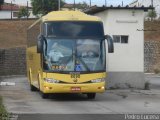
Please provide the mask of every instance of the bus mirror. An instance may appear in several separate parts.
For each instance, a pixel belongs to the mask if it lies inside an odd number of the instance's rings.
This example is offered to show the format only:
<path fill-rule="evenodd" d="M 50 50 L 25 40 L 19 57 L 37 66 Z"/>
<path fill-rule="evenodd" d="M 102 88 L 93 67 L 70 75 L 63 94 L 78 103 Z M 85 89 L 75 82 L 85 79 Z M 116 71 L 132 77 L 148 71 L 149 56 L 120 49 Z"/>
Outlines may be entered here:
<path fill-rule="evenodd" d="M 42 53 L 43 51 L 43 40 L 45 39 L 43 35 L 41 35 L 38 37 L 37 46 L 37 53 Z"/>
<path fill-rule="evenodd" d="M 111 36 L 109 35 L 105 35 L 105 39 L 107 39 L 108 45 L 108 53 L 114 53 L 114 49 L 113 40 Z"/>

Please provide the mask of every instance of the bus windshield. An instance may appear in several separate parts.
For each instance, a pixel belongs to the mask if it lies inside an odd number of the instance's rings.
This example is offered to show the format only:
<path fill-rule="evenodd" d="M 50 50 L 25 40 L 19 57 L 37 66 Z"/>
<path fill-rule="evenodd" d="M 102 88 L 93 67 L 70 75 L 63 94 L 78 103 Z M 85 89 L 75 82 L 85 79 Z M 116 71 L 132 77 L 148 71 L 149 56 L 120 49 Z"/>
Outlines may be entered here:
<path fill-rule="evenodd" d="M 83 37 L 102 38 L 104 36 L 103 25 L 101 22 L 92 22 L 82 21 L 84 22 L 76 21 L 66 21 L 60 22 L 62 21 L 59 21 L 55 22 L 48 22 L 44 23 L 45 29 L 45 31 L 44 32 L 46 37 L 66 37 L 64 38 L 69 37 L 79 37 L 77 38 Z"/>
<path fill-rule="evenodd" d="M 59 72 L 62 71 L 68 71 L 73 72 L 77 71 L 81 72 L 86 71 L 104 71 L 105 69 L 105 45 L 104 40 L 100 40 L 84 39 L 60 39 L 46 38 L 46 41 L 44 45 L 44 69 L 46 70 Z"/>

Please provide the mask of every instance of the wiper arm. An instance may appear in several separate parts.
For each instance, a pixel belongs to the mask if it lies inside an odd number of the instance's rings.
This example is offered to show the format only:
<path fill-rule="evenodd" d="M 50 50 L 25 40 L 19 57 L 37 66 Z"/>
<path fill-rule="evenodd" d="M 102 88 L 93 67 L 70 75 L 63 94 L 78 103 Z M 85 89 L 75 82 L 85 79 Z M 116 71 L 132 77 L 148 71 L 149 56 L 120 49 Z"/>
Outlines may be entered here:
<path fill-rule="evenodd" d="M 77 57 L 78 61 L 79 59 L 83 65 L 87 70 L 87 71 L 91 71 L 90 70 L 84 61 L 79 57 Z"/>

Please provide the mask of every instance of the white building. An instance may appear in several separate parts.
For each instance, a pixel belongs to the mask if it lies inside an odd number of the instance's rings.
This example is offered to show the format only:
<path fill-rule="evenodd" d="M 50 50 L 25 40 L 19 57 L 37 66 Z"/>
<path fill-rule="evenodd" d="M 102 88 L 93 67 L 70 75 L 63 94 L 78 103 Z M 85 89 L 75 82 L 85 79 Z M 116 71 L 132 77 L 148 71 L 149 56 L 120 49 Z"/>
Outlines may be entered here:
<path fill-rule="evenodd" d="M 130 7 L 126 6 L 128 7 L 95 7 L 92 9 L 86 11 L 86 13 L 94 15 L 99 17 L 102 19 L 104 26 L 105 34 L 109 34 L 109 35 L 113 36 L 114 42 L 114 53 L 110 54 L 107 54 L 107 70 L 109 71 L 109 75 L 107 81 L 107 87 L 110 88 L 128 88 L 132 87 L 137 88 L 144 88 L 145 83 L 144 74 L 144 31 L 143 33 L 144 25 L 144 11 L 146 11 L 150 8 L 134 7 Z"/>
<path fill-rule="evenodd" d="M 135 6 L 140 7 L 142 6 L 147 7 L 152 6 L 152 0 L 133 0 L 133 2 L 128 6 L 133 7 Z M 157 18 L 160 18 L 160 0 L 153 0 L 153 7 L 155 7 L 155 10 L 157 14 Z M 146 16 L 146 15 L 145 14 L 145 16 Z"/>
<path fill-rule="evenodd" d="M 21 6 L 14 4 L 11 5 L 10 3 L 3 3 L 5 4 L 1 6 L 0 11 L 0 19 L 12 19 L 10 18 L 15 19 L 19 18 L 18 17 L 18 13 L 21 7 L 25 7 L 23 6 Z M 32 10 L 29 6 L 29 12 L 30 14 L 29 18 L 35 18 L 37 17 L 33 15 Z"/>

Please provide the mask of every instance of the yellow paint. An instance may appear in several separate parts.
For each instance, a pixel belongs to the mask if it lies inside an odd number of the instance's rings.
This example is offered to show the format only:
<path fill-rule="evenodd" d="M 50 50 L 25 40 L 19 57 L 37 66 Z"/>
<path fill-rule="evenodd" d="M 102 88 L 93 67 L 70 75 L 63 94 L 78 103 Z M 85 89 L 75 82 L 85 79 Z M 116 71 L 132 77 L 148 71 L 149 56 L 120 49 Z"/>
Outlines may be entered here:
<path fill-rule="evenodd" d="M 42 88 L 44 88 L 43 91 L 45 93 L 103 93 L 105 91 L 105 87 L 103 86 L 105 86 L 105 82 L 100 83 L 96 83 L 80 84 L 58 84 L 60 83 L 53 84 L 44 82 L 43 85 L 46 86 Z M 71 91 L 72 86 L 73 87 L 80 87 L 81 89 L 81 91 Z M 98 89 L 98 87 L 103 87 L 100 89 Z M 46 89 L 48 88 L 53 88 L 51 89 Z"/>
<path fill-rule="evenodd" d="M 100 18 L 99 18 L 95 16 L 88 15 L 79 11 L 54 11 L 47 14 L 47 15 L 42 17 L 42 20 L 43 22 L 48 21 L 101 21 Z"/>
<path fill-rule="evenodd" d="M 66 74 L 54 73 L 46 73 L 44 78 L 54 78 L 54 79 L 69 83 L 74 83 L 73 80 L 74 79 L 76 78 L 71 78 L 71 75 L 70 74 Z M 104 73 L 92 73 L 90 74 L 82 74 L 81 73 L 80 78 L 77 78 L 78 82 L 76 83 L 79 83 L 88 82 L 88 81 L 100 78 L 105 78 L 106 76 L 106 74 Z"/>

